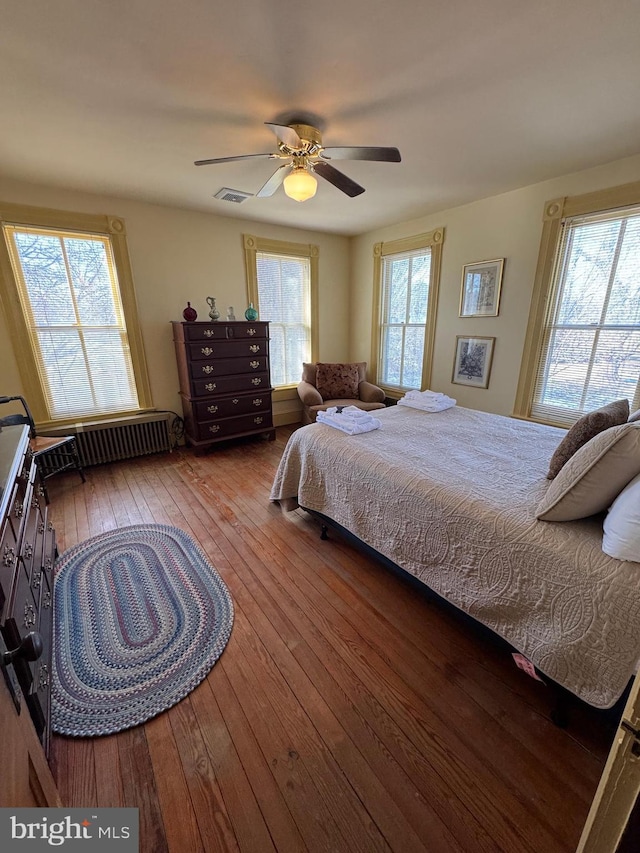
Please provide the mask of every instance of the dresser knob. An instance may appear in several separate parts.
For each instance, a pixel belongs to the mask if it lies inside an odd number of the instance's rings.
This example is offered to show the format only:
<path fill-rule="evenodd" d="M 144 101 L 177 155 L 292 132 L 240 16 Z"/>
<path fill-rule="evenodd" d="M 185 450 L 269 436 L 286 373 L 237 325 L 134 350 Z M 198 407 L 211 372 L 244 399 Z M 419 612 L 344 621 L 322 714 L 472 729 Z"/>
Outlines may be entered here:
<path fill-rule="evenodd" d="M 208 383 L 205 385 L 205 389 L 210 392 L 214 391 L 217 387 L 217 383 Z"/>
<path fill-rule="evenodd" d="M 15 660 L 21 658 L 31 662 L 35 661 L 41 656 L 44 649 L 44 644 L 41 636 L 38 632 L 32 631 L 25 635 L 21 640 L 19 646 L 12 650 L 3 653 L 2 658 L 2 665 L 6 666 Z"/>
<path fill-rule="evenodd" d="M 33 573 L 31 584 L 34 589 L 39 589 L 41 582 L 42 571 L 38 571 Z"/>
<path fill-rule="evenodd" d="M 238 398 L 234 398 L 232 401 L 233 404 L 236 405 L 240 402 Z"/>
<path fill-rule="evenodd" d="M 254 354 L 259 352 L 260 350 L 260 346 L 258 345 L 251 345 L 249 348 L 250 352 L 254 353 Z"/>
<path fill-rule="evenodd" d="M 262 423 L 263 419 L 262 417 L 258 417 L 254 418 L 254 423 L 259 425 L 260 424 Z"/>
<path fill-rule="evenodd" d="M 49 682 L 49 669 L 47 664 L 41 664 L 39 668 L 38 690 L 44 690 L 48 686 Z"/>
<path fill-rule="evenodd" d="M 258 406 L 262 405 L 262 398 L 256 398 L 252 401 L 254 406 Z"/>
<path fill-rule="evenodd" d="M 256 369 L 260 366 L 260 362 L 254 360 L 249 363 L 250 367 L 254 368 L 252 369 Z"/>
<path fill-rule="evenodd" d="M 247 329 L 247 333 L 249 336 L 253 336 L 258 333 L 256 331 L 254 328 L 249 328 L 251 329 Z"/>
<path fill-rule="evenodd" d="M 209 355 L 213 354 L 214 350 L 213 348 L 207 347 L 203 347 L 205 348 L 201 348 L 201 353 L 208 357 Z"/>
<path fill-rule="evenodd" d="M 219 431 L 220 430 L 220 426 L 218 425 L 212 425 L 208 428 L 211 433 L 215 433 Z"/>
<path fill-rule="evenodd" d="M 8 567 L 14 564 L 15 558 L 15 553 L 14 548 L 9 546 L 5 545 L 3 557 L 3 564 Z"/>
<path fill-rule="evenodd" d="M 212 414 L 216 413 L 217 412 L 219 407 L 217 405 L 207 406 L 207 411 Z"/>
<path fill-rule="evenodd" d="M 254 386 L 257 386 L 261 384 L 262 380 L 260 377 L 253 377 L 251 381 Z"/>
<path fill-rule="evenodd" d="M 202 371 L 207 374 L 209 374 L 214 371 L 214 367 L 210 365 L 206 365 L 202 367 Z"/>

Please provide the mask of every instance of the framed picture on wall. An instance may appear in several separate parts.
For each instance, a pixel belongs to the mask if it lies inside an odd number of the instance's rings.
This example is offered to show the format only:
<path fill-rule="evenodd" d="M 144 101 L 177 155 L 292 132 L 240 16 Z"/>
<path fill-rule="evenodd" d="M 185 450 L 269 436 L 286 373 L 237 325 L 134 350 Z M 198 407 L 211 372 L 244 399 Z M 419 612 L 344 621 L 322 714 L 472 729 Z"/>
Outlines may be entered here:
<path fill-rule="evenodd" d="M 455 352 L 452 382 L 456 384 L 467 385 L 485 389 L 488 387 L 492 361 L 495 337 L 479 337 L 457 336 Z"/>
<path fill-rule="evenodd" d="M 463 269 L 459 317 L 494 316 L 498 316 L 503 271 L 505 258 L 464 265 Z"/>

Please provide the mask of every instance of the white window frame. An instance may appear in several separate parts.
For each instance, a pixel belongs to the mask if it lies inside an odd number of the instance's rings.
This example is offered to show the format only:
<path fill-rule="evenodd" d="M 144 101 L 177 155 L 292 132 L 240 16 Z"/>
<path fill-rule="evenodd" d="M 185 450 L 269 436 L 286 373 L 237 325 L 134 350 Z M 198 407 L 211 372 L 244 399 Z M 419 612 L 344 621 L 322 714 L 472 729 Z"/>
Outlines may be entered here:
<path fill-rule="evenodd" d="M 245 234 L 243 240 L 248 301 L 259 311 L 260 304 L 257 265 L 257 253 L 265 253 L 289 258 L 308 259 L 310 275 L 309 311 L 310 325 L 310 349 L 309 362 L 318 361 L 318 280 L 319 249 L 316 245 L 274 240 Z M 274 387 L 273 400 L 297 399 L 297 386 L 300 380 L 298 379 L 287 384 Z M 272 361 L 274 354 L 271 347 L 270 354 Z M 302 364 L 300 364 L 300 376 L 302 373 Z M 260 316 L 261 320 L 270 318 Z"/>
<path fill-rule="evenodd" d="M 546 202 L 544 208 L 542 236 L 520 374 L 513 415 L 520 418 L 562 427 L 566 427 L 578 420 L 582 413 L 575 410 L 558 411 L 541 414 L 534 411 L 538 377 L 543 371 L 542 361 L 544 354 L 554 307 L 554 289 L 559 279 L 559 254 L 565 223 L 579 217 L 619 210 L 623 212 L 627 209 L 640 205 L 640 181 L 574 197 L 557 198 Z M 640 406 L 640 376 L 634 400 L 630 401 L 631 405 Z"/>
<path fill-rule="evenodd" d="M 91 420 L 103 420 L 135 414 L 153 407 L 126 241 L 125 221 L 117 217 L 76 213 L 4 203 L 0 203 L 0 287 L 10 336 L 24 391 L 37 424 L 41 427 L 64 426 L 88 419 L 77 417 L 52 417 L 46 401 L 46 395 L 39 378 L 37 357 L 32 347 L 28 323 L 21 305 L 18 286 L 4 229 L 5 225 L 93 235 L 108 239 L 117 276 L 139 405 L 137 409 L 89 415 Z"/>
<path fill-rule="evenodd" d="M 398 398 L 402 396 L 405 389 L 383 383 L 380 377 L 380 363 L 384 322 L 383 290 L 384 258 L 391 256 L 401 257 L 414 255 L 418 251 L 430 251 L 430 278 L 422 369 L 422 390 L 430 387 L 433 364 L 433 355 L 443 242 L 445 234 L 443 227 L 430 232 L 397 240 L 374 244 L 373 248 L 374 262 L 374 287 L 371 366 L 374 382 L 385 390 L 389 397 Z"/>

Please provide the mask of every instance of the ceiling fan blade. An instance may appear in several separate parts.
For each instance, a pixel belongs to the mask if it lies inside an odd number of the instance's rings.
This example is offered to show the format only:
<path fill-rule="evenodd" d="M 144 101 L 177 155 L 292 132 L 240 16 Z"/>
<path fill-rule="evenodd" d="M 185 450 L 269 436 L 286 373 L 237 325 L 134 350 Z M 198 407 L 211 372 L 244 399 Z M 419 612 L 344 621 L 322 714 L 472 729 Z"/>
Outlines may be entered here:
<path fill-rule="evenodd" d="M 269 197 L 273 195 L 282 183 L 288 172 L 292 168 L 292 164 L 288 163 L 278 168 L 256 194 L 256 197 Z"/>
<path fill-rule="evenodd" d="M 323 159 L 336 160 L 358 160 L 392 162 L 401 162 L 401 156 L 399 150 L 394 147 L 360 147 L 352 146 L 350 147 L 334 147 L 324 148 L 320 155 Z"/>
<path fill-rule="evenodd" d="M 265 123 L 274 133 L 279 140 L 290 149 L 302 149 L 303 143 L 297 132 L 288 126 L 265 122 Z"/>
<path fill-rule="evenodd" d="M 237 161 L 254 158 L 272 159 L 275 155 L 268 153 L 260 154 L 242 155 L 219 158 L 208 159 L 195 161 L 194 165 L 198 166 L 223 163 Z"/>
<path fill-rule="evenodd" d="M 327 163 L 323 162 L 318 162 L 313 165 L 314 171 L 350 197 L 355 197 L 366 191 L 365 189 L 344 174 Z"/>

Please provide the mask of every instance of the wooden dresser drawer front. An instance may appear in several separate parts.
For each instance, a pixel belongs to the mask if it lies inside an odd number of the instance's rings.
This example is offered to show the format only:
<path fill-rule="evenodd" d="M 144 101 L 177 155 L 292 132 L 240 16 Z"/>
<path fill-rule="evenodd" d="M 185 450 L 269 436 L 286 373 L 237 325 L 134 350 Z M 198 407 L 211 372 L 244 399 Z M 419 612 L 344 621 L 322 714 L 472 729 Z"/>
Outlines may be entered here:
<path fill-rule="evenodd" d="M 202 379 L 246 373 L 258 373 L 268 371 L 268 361 L 266 357 L 261 357 L 257 356 L 252 358 L 240 358 L 200 361 L 191 363 L 190 368 L 193 379 Z"/>
<path fill-rule="evenodd" d="M 269 389 L 266 393 L 244 394 L 239 394 L 235 396 L 222 397 L 196 403 L 194 407 L 196 419 L 201 422 L 209 421 L 254 412 L 271 411 L 271 393 Z"/>
<path fill-rule="evenodd" d="M 244 357 L 266 356 L 268 352 L 268 342 L 265 338 L 254 340 L 228 340 L 216 342 L 203 342 L 187 345 L 188 358 L 192 361 L 196 361 L 216 359 L 224 359 L 236 357 Z"/>
<path fill-rule="evenodd" d="M 225 418 L 215 422 L 201 422 L 194 425 L 197 440 L 214 440 L 226 437 L 262 431 L 273 428 L 271 411 L 263 411 L 258 413 Z"/>
<path fill-rule="evenodd" d="M 255 375 L 245 374 L 219 378 L 200 380 L 193 382 L 193 391 L 195 397 L 199 397 L 233 393 L 236 392 L 259 390 L 263 393 L 271 390 L 269 373 L 256 373 Z"/>
<path fill-rule="evenodd" d="M 254 323 L 240 322 L 235 324 L 215 323 L 204 323 L 182 324 L 185 341 L 210 341 L 217 340 L 266 338 L 268 325 L 260 322 Z"/>

